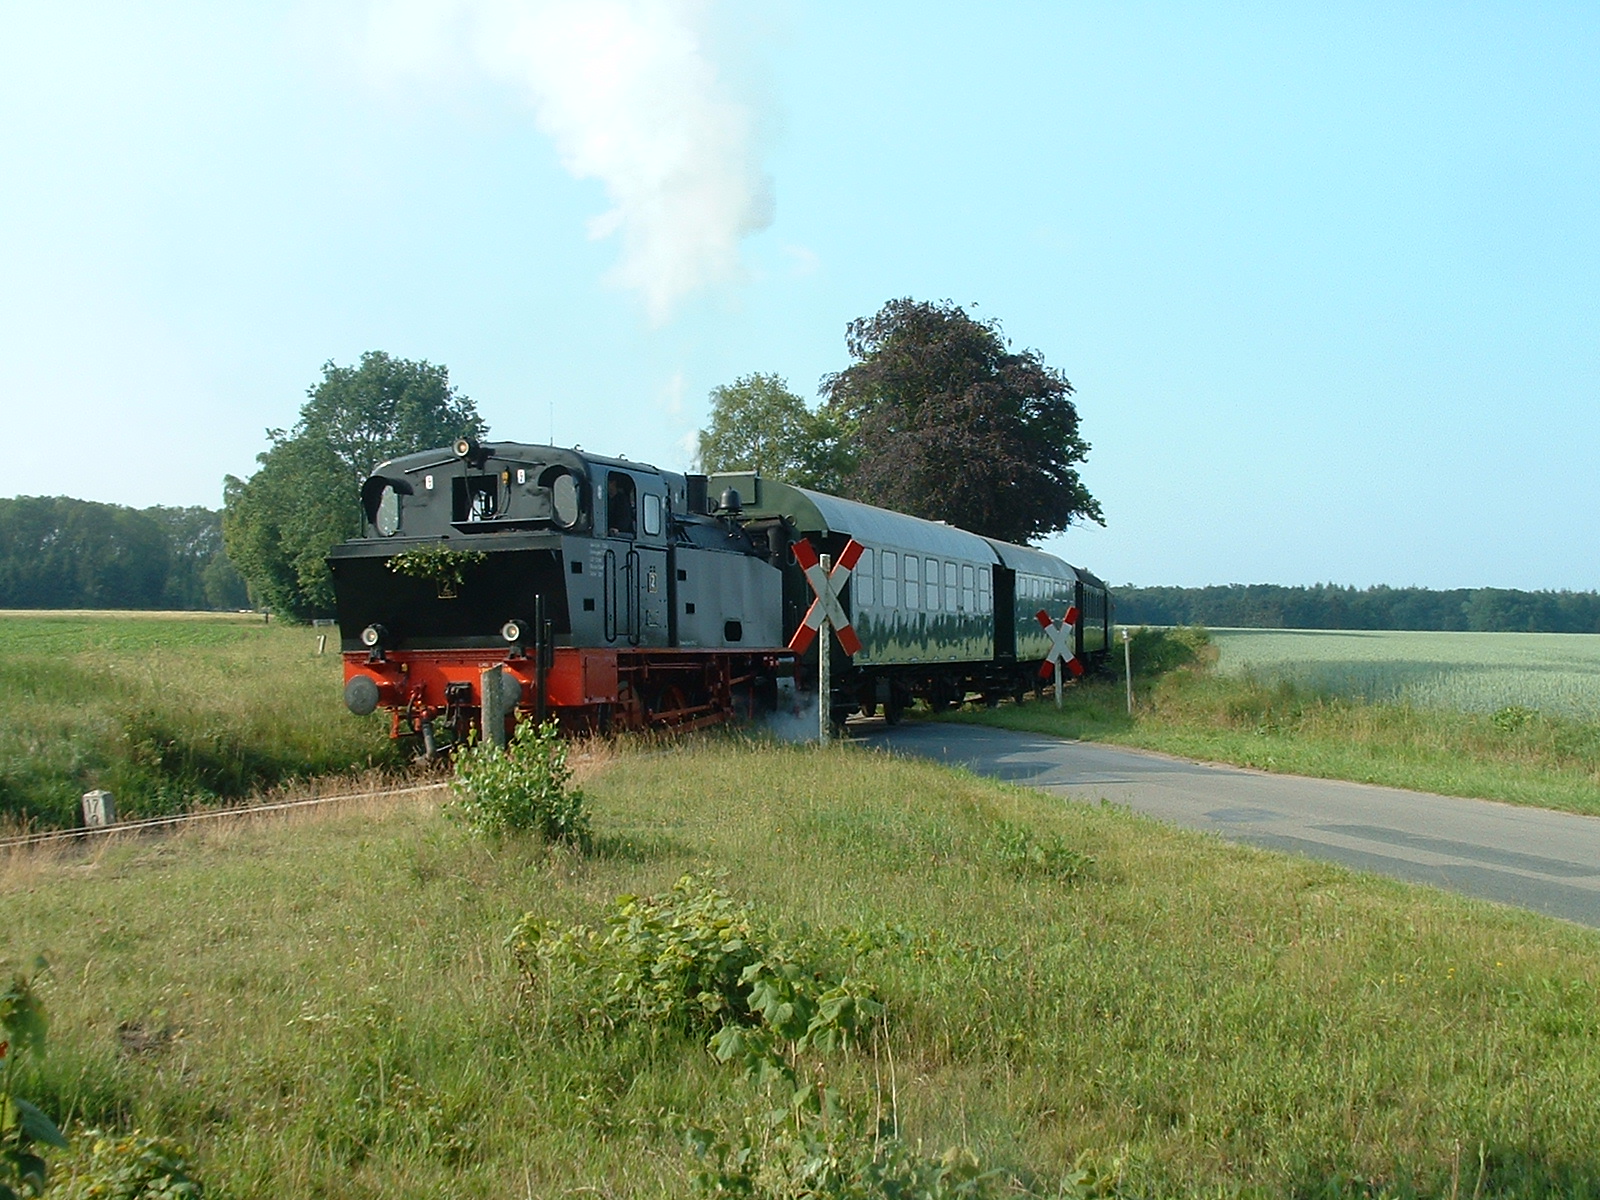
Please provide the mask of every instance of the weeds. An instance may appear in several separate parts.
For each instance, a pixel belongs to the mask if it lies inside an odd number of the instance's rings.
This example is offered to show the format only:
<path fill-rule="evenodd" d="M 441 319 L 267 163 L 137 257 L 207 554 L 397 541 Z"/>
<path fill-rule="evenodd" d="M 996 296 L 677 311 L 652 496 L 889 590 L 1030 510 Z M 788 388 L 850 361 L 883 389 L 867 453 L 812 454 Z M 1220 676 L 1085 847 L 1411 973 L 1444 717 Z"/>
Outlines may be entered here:
<path fill-rule="evenodd" d="M 488 742 L 477 742 L 458 752 L 455 761 L 456 776 L 451 786 L 457 797 L 450 809 L 474 833 L 495 838 L 529 831 L 552 843 L 563 843 L 587 851 L 593 839 L 582 790 L 571 787 L 572 770 L 567 763 L 567 747 L 554 720 L 537 726 L 530 721 L 520 723 L 504 752 Z"/>

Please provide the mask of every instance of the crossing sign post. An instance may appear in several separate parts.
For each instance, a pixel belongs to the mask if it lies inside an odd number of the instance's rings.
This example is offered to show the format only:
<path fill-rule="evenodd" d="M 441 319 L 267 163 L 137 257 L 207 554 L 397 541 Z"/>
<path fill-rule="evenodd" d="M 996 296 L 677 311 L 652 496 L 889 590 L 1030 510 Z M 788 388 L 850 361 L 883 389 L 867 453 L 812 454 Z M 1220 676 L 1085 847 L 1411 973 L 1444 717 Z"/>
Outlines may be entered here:
<path fill-rule="evenodd" d="M 1074 635 L 1080 614 L 1076 606 L 1069 606 L 1062 618 L 1054 621 L 1044 609 L 1039 610 L 1036 617 L 1050 639 L 1051 646 L 1039 673 L 1042 678 L 1054 678 L 1055 701 L 1059 710 L 1063 704 L 1063 673 L 1068 670 L 1075 676 L 1083 675 L 1083 667 L 1073 650 Z"/>
<path fill-rule="evenodd" d="M 826 745 L 831 739 L 831 650 L 828 637 L 831 631 L 847 654 L 853 656 L 863 648 L 839 597 L 864 549 L 853 537 L 841 553 L 836 566 L 827 554 L 819 556 L 807 539 L 803 538 L 793 546 L 794 556 L 816 596 L 788 645 L 790 650 L 803 654 L 820 632 L 819 663 L 819 740 Z"/>

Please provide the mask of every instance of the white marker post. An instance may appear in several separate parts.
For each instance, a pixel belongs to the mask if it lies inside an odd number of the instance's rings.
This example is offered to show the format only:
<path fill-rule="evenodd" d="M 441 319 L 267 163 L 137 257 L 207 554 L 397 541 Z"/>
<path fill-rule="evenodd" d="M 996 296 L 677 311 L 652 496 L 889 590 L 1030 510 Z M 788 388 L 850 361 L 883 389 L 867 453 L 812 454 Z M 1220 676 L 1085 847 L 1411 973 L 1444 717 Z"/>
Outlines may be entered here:
<path fill-rule="evenodd" d="M 864 548 L 853 539 L 848 542 L 835 567 L 826 555 L 819 557 L 807 539 L 802 539 L 793 546 L 793 553 L 815 595 L 814 600 L 789 643 L 789 649 L 798 654 L 805 651 L 820 631 L 822 636 L 819 652 L 819 740 L 825 744 L 831 741 L 831 648 L 829 632 L 834 634 L 847 654 L 853 657 L 862 647 L 839 598 Z"/>
<path fill-rule="evenodd" d="M 1041 667 L 1041 677 L 1054 679 L 1055 698 L 1058 709 L 1063 707 L 1063 672 L 1069 669 L 1075 677 L 1083 674 L 1083 666 L 1075 656 L 1073 646 L 1073 636 L 1079 617 L 1077 606 L 1070 606 L 1062 618 L 1054 621 L 1043 608 L 1035 616 L 1051 641 L 1051 647 Z"/>
<path fill-rule="evenodd" d="M 1131 678 L 1131 655 L 1130 630 L 1126 627 L 1122 627 L 1121 633 L 1125 654 L 1125 672 L 1127 703 L 1127 710 L 1129 715 L 1133 715 L 1133 692 Z"/>

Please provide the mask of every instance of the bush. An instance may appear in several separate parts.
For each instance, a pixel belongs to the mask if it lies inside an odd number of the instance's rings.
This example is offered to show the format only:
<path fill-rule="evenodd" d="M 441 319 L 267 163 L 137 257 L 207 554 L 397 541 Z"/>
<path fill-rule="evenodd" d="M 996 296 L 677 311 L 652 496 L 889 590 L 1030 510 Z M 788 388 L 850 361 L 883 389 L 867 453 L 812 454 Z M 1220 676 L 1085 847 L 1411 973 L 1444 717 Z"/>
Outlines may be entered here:
<path fill-rule="evenodd" d="M 707 1046 L 719 1061 L 740 1063 L 754 1075 L 794 1077 L 793 1058 L 806 1049 L 835 1050 L 854 1044 L 883 1009 L 870 989 L 848 978 L 834 982 L 802 962 L 799 956 L 705 876 L 683 876 L 666 895 L 648 897 L 620 896 L 606 919 L 606 933 L 581 925 L 564 930 L 527 914 L 513 932 L 509 944 L 529 984 L 546 974 L 560 974 L 575 987 L 575 1009 L 613 1028 L 632 1021 L 664 1025 L 710 1039 Z"/>
<path fill-rule="evenodd" d="M 1163 675 L 1180 668 L 1198 665 L 1209 665 L 1215 661 L 1216 653 L 1208 631 L 1202 626 L 1184 626 L 1164 628 L 1141 627 L 1131 630 L 1130 653 L 1133 676 L 1147 678 Z"/>
<path fill-rule="evenodd" d="M 567 747 L 553 721 L 539 725 L 521 722 L 504 754 L 490 743 L 478 742 L 460 751 L 456 759 L 456 777 L 451 786 L 458 797 L 451 810 L 475 832 L 495 838 L 531 831 L 551 842 L 565 843 L 587 850 L 592 836 L 583 792 L 570 787 L 571 771 L 566 762 Z"/>

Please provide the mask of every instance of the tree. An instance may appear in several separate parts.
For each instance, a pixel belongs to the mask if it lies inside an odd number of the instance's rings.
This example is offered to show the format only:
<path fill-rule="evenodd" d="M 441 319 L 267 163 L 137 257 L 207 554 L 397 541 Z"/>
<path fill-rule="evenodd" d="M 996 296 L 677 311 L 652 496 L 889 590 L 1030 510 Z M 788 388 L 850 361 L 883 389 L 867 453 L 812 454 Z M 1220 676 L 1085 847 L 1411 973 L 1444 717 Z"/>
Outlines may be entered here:
<path fill-rule="evenodd" d="M 1104 523 L 1099 504 L 1082 484 L 1076 469 L 1091 448 L 1082 438 L 1069 380 L 1033 350 L 1011 353 L 997 320 L 979 321 L 949 301 L 936 304 L 905 299 L 892 300 L 875 316 L 852 321 L 846 331 L 852 366 L 823 379 L 826 409 L 853 447 L 855 465 L 846 482 L 847 493 L 856 498 L 1016 543 L 1061 530 L 1079 519 Z"/>
<path fill-rule="evenodd" d="M 155 506 L 141 511 L 161 526 L 167 536 L 170 554 L 170 567 L 163 592 L 163 607 L 188 610 L 240 608 L 248 602 L 244 580 L 224 553 L 220 512 L 198 506 L 180 507 Z"/>
<path fill-rule="evenodd" d="M 325 558 L 334 545 L 360 532 L 359 486 L 378 463 L 393 456 L 448 444 L 464 433 L 481 439 L 488 430 L 471 400 L 451 387 L 445 366 L 396 359 L 377 351 L 365 353 L 358 368 L 324 363 L 322 380 L 311 388 L 292 431 L 267 430 L 273 446 L 257 458 L 261 468 L 247 480 L 226 477 L 222 531 L 227 554 L 247 581 L 258 604 L 300 619 L 332 613 L 334 596 Z"/>
<path fill-rule="evenodd" d="M 811 410 L 800 397 L 788 389 L 785 379 L 773 374 L 752 373 L 713 389 L 710 428 L 699 432 L 697 461 L 704 472 L 750 470 L 790 484 L 829 492 L 838 490 L 849 460 L 841 454 L 839 434 L 828 415 Z"/>
<path fill-rule="evenodd" d="M 75 608 L 154 609 L 162 607 L 171 558 L 168 539 L 158 523 L 145 514 L 126 507 L 61 497 L 21 497 L 0 502 L 0 608 Z"/>
<path fill-rule="evenodd" d="M 298 421 L 287 438 L 281 431 L 269 431 L 275 445 L 288 440 L 308 439 L 325 443 L 344 465 L 357 490 L 378 463 L 396 455 L 449 444 L 463 434 L 482 439 L 488 430 L 471 400 L 451 387 L 446 366 L 394 358 L 378 350 L 362 354 L 360 367 L 340 367 L 330 360 L 323 365 L 323 380 L 310 389 Z M 356 504 L 356 490 L 352 490 L 349 501 Z"/>

